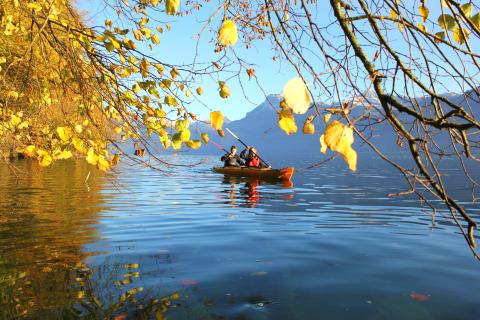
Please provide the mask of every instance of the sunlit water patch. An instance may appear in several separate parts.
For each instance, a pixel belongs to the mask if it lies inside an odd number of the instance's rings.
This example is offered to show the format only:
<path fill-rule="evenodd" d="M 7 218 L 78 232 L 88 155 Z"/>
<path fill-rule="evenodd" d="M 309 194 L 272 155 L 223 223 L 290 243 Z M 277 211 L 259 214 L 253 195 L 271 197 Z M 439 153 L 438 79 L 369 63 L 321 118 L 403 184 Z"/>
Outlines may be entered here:
<path fill-rule="evenodd" d="M 16 163 L 23 172 L 18 175 L 1 166 L 0 215 L 0 318 L 63 318 L 226 319 L 479 319 L 480 264 L 474 259 L 458 229 L 442 211 L 432 220 L 431 212 L 412 197 L 388 197 L 405 189 L 400 176 L 385 166 L 369 169 L 361 168 L 356 175 L 335 164 L 297 172 L 291 185 L 228 177 L 210 171 L 216 159 L 206 158 L 202 164 L 194 167 L 180 167 L 175 175 L 168 176 L 151 169 L 125 166 L 107 177 L 93 170 L 81 162 L 60 163 L 43 170 L 28 162 Z M 199 157 L 171 157 L 170 162 L 194 163 L 204 158 Z M 465 202 L 474 218 L 478 218 L 479 208 Z M 297 167 L 306 167 L 311 163 L 296 161 Z"/>

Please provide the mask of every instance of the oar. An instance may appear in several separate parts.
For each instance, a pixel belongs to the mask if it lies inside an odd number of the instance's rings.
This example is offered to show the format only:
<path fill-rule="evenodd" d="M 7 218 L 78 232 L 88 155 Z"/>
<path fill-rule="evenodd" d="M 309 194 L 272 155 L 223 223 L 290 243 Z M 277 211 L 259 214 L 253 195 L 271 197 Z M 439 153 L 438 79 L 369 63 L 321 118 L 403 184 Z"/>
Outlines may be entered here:
<path fill-rule="evenodd" d="M 233 133 L 230 129 L 226 128 L 227 131 L 236 139 L 247 148 L 248 148 L 248 145 L 243 142 L 237 135 Z M 268 163 L 261 158 L 258 154 L 255 155 L 266 165 L 270 167 L 271 167 Z"/>
<path fill-rule="evenodd" d="M 218 144 L 215 142 L 211 140 L 209 141 L 211 142 L 218 148 L 226 152 L 227 153 L 228 153 L 230 152 L 226 150 L 222 145 Z"/>

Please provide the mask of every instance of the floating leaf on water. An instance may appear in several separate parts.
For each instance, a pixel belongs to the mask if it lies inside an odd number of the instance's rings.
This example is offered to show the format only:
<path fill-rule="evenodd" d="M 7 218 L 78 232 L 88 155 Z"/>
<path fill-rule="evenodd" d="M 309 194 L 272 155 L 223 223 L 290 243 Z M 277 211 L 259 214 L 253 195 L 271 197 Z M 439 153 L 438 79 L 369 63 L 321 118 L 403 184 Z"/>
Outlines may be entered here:
<path fill-rule="evenodd" d="M 416 301 L 423 302 L 427 301 L 431 299 L 431 296 L 429 295 L 422 294 L 414 292 L 413 291 L 410 295 L 410 298 Z"/>
<path fill-rule="evenodd" d="M 198 285 L 198 282 L 196 280 L 190 279 L 185 279 L 181 281 L 181 284 L 185 286 L 193 286 Z"/>

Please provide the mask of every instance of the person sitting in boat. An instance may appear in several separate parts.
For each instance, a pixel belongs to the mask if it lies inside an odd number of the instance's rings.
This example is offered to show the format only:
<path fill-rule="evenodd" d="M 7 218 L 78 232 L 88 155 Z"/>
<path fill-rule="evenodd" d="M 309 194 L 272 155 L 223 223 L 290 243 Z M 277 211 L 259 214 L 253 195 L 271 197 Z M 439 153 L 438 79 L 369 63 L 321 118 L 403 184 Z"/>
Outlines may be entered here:
<path fill-rule="evenodd" d="M 244 161 L 241 158 L 237 153 L 237 148 L 236 146 L 232 146 L 229 153 L 227 153 L 221 157 L 221 161 L 225 162 L 224 163 L 225 168 L 226 167 L 230 166 L 239 167 L 244 165 Z"/>
<path fill-rule="evenodd" d="M 249 151 L 248 155 L 245 160 L 246 160 L 246 165 L 247 167 L 266 168 L 270 169 L 271 167 L 265 164 L 259 157 L 257 151 L 254 147 L 249 147 Z"/>

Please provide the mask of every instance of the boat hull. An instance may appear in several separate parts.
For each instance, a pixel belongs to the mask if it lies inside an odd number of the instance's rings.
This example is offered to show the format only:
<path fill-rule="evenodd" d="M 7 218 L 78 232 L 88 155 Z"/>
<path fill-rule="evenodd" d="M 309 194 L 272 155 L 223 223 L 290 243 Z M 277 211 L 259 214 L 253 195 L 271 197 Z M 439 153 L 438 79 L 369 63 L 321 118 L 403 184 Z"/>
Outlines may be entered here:
<path fill-rule="evenodd" d="M 261 179 L 286 180 L 290 180 L 293 175 L 294 171 L 293 167 L 284 168 L 280 169 L 265 169 L 246 167 L 214 167 L 213 170 L 214 172 L 221 173 L 228 175 L 247 177 L 255 177 Z"/>

